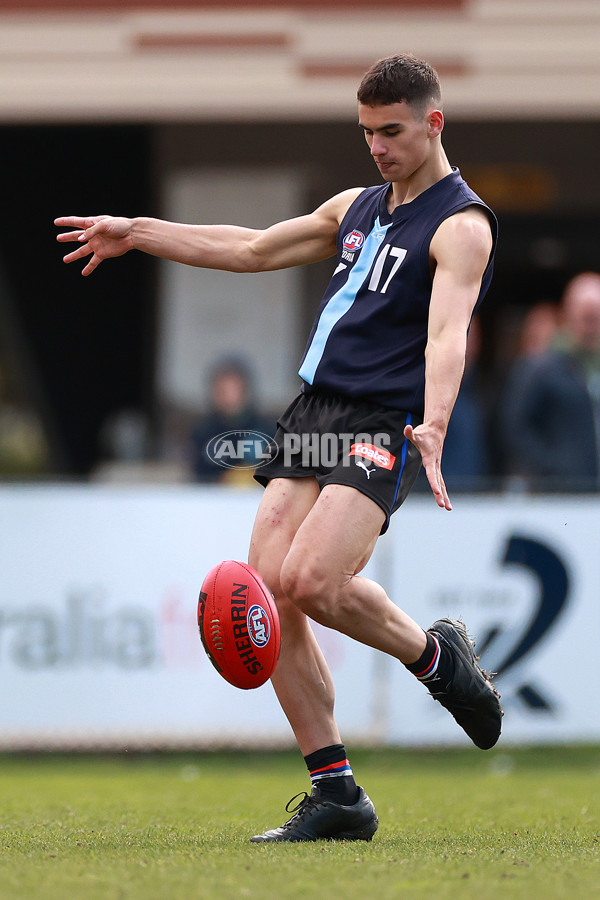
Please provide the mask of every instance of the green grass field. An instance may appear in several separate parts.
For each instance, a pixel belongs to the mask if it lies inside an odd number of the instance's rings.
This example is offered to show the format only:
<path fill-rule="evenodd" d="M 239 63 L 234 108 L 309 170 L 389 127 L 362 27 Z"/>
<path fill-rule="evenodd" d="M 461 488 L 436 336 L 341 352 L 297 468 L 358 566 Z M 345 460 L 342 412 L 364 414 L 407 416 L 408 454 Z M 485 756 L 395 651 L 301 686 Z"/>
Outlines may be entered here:
<path fill-rule="evenodd" d="M 249 845 L 248 836 L 287 819 L 283 806 L 291 796 L 309 785 L 298 753 L 227 753 L 102 757 L 62 756 L 0 757 L 0 900 L 85 898 L 89 900 L 175 900 L 249 898 L 400 898 L 516 898 L 587 900 L 600 896 L 600 747 L 500 749 L 489 752 L 366 750 L 352 752 L 353 771 L 377 805 L 381 826 L 372 843 L 271 845 Z"/>

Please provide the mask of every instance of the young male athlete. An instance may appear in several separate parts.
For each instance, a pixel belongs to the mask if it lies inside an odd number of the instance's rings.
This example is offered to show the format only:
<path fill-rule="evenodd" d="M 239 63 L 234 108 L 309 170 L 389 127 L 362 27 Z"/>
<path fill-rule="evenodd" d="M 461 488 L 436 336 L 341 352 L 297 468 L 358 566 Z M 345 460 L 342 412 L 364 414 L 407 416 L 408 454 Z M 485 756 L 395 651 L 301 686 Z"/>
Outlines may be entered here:
<path fill-rule="evenodd" d="M 440 140 L 444 123 L 438 77 L 430 65 L 407 54 L 378 61 L 365 75 L 358 91 L 359 124 L 384 183 L 375 187 L 350 189 L 329 199 L 313 213 L 258 230 L 226 225 L 187 225 L 146 218 L 63 217 L 55 224 L 76 229 L 59 235 L 58 241 L 78 241 L 81 245 L 63 258 L 69 263 L 92 255 L 82 272 L 89 276 L 102 261 L 134 249 L 189 265 L 241 272 L 257 272 L 304 264 L 337 255 L 337 265 L 323 299 L 299 370 L 304 389 L 280 418 L 269 462 L 258 470 L 257 479 L 266 486 L 252 534 L 249 561 L 261 574 L 276 597 L 282 623 L 282 649 L 272 683 L 309 768 L 313 786 L 284 825 L 251 838 L 256 842 L 328 839 L 370 840 L 379 825 L 374 806 L 362 788 L 356 785 L 334 717 L 334 688 L 328 667 L 311 629 L 309 618 L 395 657 L 422 681 L 479 748 L 489 749 L 499 738 L 502 712 L 497 692 L 479 667 L 463 622 L 441 618 L 427 632 L 394 604 L 379 584 L 359 576 L 390 516 L 404 501 L 422 462 L 438 506 L 452 509 L 441 471 L 443 441 L 462 377 L 469 321 L 490 283 L 497 228 L 495 217 L 449 164 Z M 318 455 L 318 442 L 299 438 L 324 435 L 338 437 L 338 454 L 324 462 Z"/>

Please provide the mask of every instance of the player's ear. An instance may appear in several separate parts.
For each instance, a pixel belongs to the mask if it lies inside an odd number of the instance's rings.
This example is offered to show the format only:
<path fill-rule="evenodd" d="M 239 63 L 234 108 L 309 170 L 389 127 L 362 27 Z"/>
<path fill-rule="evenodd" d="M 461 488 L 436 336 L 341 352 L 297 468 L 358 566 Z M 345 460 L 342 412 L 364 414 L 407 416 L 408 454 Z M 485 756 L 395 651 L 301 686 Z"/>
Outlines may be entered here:
<path fill-rule="evenodd" d="M 439 110 L 431 110 L 428 115 L 428 128 L 429 136 L 433 138 L 440 135 L 444 126 L 444 118 L 443 113 Z"/>

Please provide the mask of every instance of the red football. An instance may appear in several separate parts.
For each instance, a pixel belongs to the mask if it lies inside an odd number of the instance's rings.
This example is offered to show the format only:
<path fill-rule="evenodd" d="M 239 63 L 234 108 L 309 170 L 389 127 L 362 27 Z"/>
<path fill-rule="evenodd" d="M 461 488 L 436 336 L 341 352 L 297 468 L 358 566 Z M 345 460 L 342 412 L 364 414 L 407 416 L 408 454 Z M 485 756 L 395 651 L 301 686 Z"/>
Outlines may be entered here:
<path fill-rule="evenodd" d="M 236 687 L 246 689 L 258 688 L 270 678 L 278 661 L 280 646 L 280 623 L 275 600 L 259 574 L 250 566 L 242 562 L 227 560 L 218 564 L 208 573 L 201 587 L 198 604 L 198 627 L 204 648 L 211 662 L 224 679 Z"/>

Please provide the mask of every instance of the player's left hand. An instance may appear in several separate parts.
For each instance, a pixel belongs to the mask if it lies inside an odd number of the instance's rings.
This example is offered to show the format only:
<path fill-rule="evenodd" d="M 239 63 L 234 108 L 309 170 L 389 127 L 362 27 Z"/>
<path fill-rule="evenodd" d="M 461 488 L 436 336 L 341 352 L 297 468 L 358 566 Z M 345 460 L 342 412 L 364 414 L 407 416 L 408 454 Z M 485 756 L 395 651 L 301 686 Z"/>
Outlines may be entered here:
<path fill-rule="evenodd" d="M 414 428 L 410 424 L 404 428 L 404 436 L 411 441 L 420 452 L 427 477 L 434 496 L 439 507 L 451 510 L 452 506 L 441 471 L 441 464 L 443 444 L 443 438 L 438 431 L 425 423 Z"/>

